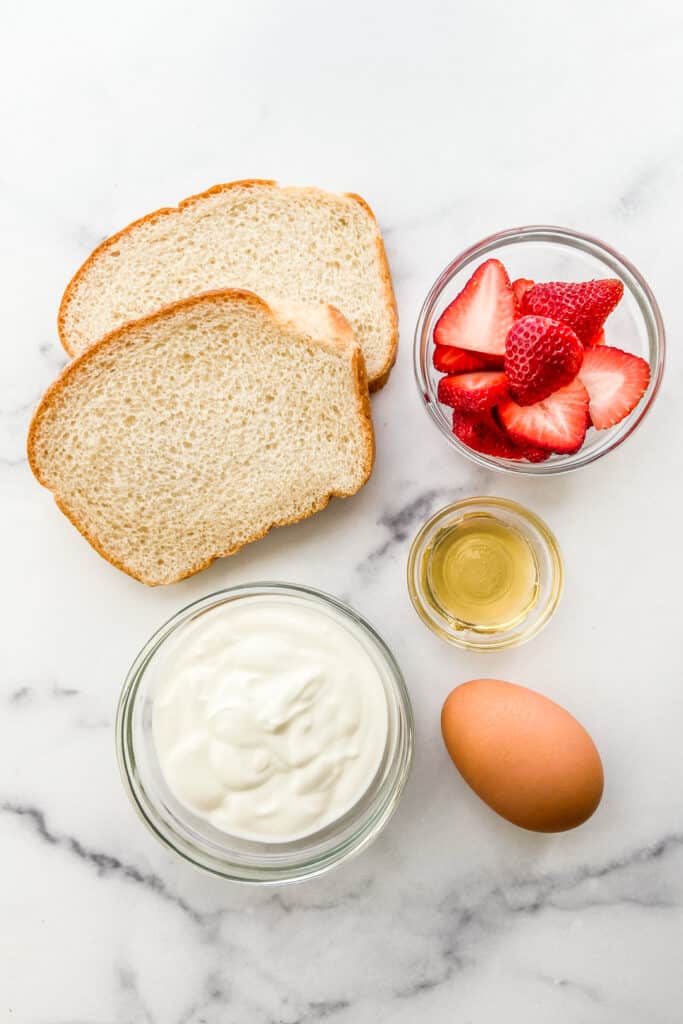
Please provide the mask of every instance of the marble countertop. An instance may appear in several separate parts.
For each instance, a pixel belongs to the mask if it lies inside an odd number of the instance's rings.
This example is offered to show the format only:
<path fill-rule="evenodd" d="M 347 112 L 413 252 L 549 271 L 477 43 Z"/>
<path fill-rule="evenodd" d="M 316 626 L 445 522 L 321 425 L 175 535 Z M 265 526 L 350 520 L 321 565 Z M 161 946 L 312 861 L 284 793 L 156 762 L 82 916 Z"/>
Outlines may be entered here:
<path fill-rule="evenodd" d="M 107 10 L 97 4 L 15 5 L 5 18 L 1 89 L 5 148 L 0 174 L 4 311 L 0 389 L 0 469 L 4 575 L 0 736 L 0 920 L 0 1019 L 25 1024 L 467 1024 L 674 1024 L 683 1018 L 683 788 L 680 594 L 683 569 L 680 522 L 683 381 L 680 244 L 683 197 L 683 136 L 675 113 L 682 99 L 683 9 L 673 0 L 630 9 L 618 2 L 454 4 L 432 0 L 409 6 L 351 0 L 334 17 L 314 0 L 126 3 Z M 67 279 L 95 244 L 132 219 L 220 181 L 257 176 L 362 193 L 375 209 L 384 231 L 399 304 L 402 346 L 392 379 L 373 402 L 378 451 L 376 472 L 363 492 L 173 587 L 148 590 L 103 562 L 59 513 L 28 471 L 23 442 L 32 407 L 65 360 L 54 330 L 57 304 Z M 414 767 L 401 807 L 373 847 L 348 865 L 311 883 L 262 891 L 230 885 L 195 871 L 158 845 L 138 822 L 118 782 L 112 724 L 123 675 L 142 642 L 173 610 L 219 587 L 262 577 L 314 585 L 341 596 L 370 618 L 397 654 L 412 694 L 418 731 Z M 639 266 L 660 301 L 669 334 L 670 356 L 661 396 L 639 432 L 615 454 L 576 474 L 547 480 L 515 479 L 479 470 L 448 448 L 420 407 L 411 373 L 412 331 L 422 299 L 438 272 L 458 251 L 494 230 L 534 221 L 568 225 L 603 237 Z M 492 655 L 458 653 L 427 632 L 411 609 L 403 579 L 409 542 L 424 518 L 451 499 L 479 493 L 518 498 L 548 520 L 560 539 L 568 568 L 564 600 L 551 626 L 524 649 Z M 452 685 L 485 674 L 533 686 L 568 707 L 592 731 L 607 768 L 605 801 L 589 825 L 560 837 L 527 834 L 497 818 L 470 793 L 448 763 L 439 734 L 439 706 Z"/>

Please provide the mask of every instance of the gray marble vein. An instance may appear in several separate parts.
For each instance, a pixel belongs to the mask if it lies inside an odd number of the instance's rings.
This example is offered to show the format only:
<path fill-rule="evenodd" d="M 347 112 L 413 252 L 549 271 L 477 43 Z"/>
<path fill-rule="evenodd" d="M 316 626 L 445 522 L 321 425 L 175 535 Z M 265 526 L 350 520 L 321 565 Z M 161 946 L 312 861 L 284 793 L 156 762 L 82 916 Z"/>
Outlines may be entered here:
<path fill-rule="evenodd" d="M 38 808 L 30 805 L 4 801 L 0 803 L 0 814 L 14 817 L 26 823 L 37 838 L 50 846 L 74 856 L 92 868 L 100 878 L 117 878 L 139 885 L 155 895 L 174 904 L 195 923 L 201 923 L 204 916 L 170 891 L 163 879 L 154 874 L 144 872 L 132 864 L 124 862 L 117 857 L 100 850 L 90 848 L 73 836 L 53 831 L 48 825 L 44 812 Z"/>

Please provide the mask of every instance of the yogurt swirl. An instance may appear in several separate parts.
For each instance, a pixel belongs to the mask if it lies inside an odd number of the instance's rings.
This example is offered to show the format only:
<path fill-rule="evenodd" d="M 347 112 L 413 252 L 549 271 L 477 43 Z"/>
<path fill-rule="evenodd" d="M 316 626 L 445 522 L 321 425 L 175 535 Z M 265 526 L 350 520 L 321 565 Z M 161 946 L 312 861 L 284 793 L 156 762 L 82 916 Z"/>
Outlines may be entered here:
<path fill-rule="evenodd" d="M 383 683 L 373 657 L 333 610 L 325 611 L 299 599 L 283 596 L 249 596 L 221 605 L 198 617 L 170 643 L 157 665 L 152 720 L 154 744 L 162 774 L 173 795 L 188 809 L 220 830 L 236 837 L 282 843 L 309 835 L 338 819 L 362 797 L 377 773 L 385 749 L 388 727 L 388 708 Z"/>

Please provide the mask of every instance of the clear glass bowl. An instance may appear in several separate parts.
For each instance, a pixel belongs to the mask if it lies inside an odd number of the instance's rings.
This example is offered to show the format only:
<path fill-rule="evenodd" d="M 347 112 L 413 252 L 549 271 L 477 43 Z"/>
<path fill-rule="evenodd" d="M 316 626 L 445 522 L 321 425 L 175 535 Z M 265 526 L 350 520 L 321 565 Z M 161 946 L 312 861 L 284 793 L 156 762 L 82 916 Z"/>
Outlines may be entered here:
<path fill-rule="evenodd" d="M 118 707 L 116 727 L 117 756 L 124 785 L 140 817 L 158 839 L 194 865 L 233 881 L 270 884 L 300 880 L 321 874 L 357 854 L 375 839 L 396 809 L 409 773 L 414 745 L 414 724 L 410 699 L 400 670 L 386 644 L 366 621 L 347 605 L 324 593 L 304 587 L 275 583 L 259 583 L 228 588 L 208 596 L 181 610 L 153 635 L 138 655 L 125 680 Z M 165 782 L 157 758 L 152 732 L 154 658 L 165 643 L 196 619 L 222 604 L 260 595 L 285 595 L 290 601 L 310 603 L 342 623 L 364 648 L 375 664 L 385 689 L 388 712 L 388 729 L 385 749 L 377 774 L 360 800 L 345 815 L 312 835 L 288 842 L 269 843 L 229 836 L 192 813 L 176 799 Z"/>
<path fill-rule="evenodd" d="M 563 563 L 557 540 L 543 520 L 516 502 L 498 497 L 473 497 L 446 506 L 427 521 L 416 535 L 410 550 L 407 569 L 407 580 L 410 597 L 418 614 L 430 629 L 449 643 L 469 650 L 490 651 L 517 646 L 531 639 L 548 623 L 558 606 L 563 588 Z M 456 619 L 440 602 L 430 587 L 429 562 L 435 540 L 446 530 L 475 516 L 492 517 L 523 536 L 531 549 L 536 565 L 538 590 L 535 602 L 522 619 L 504 629 L 495 629 Z"/>
<path fill-rule="evenodd" d="M 414 346 L 414 367 L 419 393 L 429 415 L 452 446 L 480 466 L 531 476 L 542 476 L 565 472 L 587 465 L 616 448 L 630 436 L 650 409 L 660 387 L 665 358 L 665 331 L 657 303 L 649 287 L 637 269 L 616 251 L 597 239 L 564 228 L 548 226 L 528 226 L 504 231 L 488 237 L 459 255 L 446 267 L 432 287 L 424 303 L 417 322 Z M 452 411 L 438 402 L 437 389 L 441 374 L 432 366 L 433 328 L 444 310 L 462 289 L 476 267 L 487 258 L 498 258 L 506 267 L 511 278 L 524 277 L 539 281 L 565 280 L 578 281 L 602 277 L 617 277 L 624 283 L 624 297 L 606 322 L 606 343 L 640 356 L 649 362 L 652 376 L 647 391 L 632 413 L 614 427 L 603 431 L 589 430 L 583 448 L 571 455 L 553 455 L 545 462 L 534 464 L 490 456 L 471 450 L 452 433 Z"/>

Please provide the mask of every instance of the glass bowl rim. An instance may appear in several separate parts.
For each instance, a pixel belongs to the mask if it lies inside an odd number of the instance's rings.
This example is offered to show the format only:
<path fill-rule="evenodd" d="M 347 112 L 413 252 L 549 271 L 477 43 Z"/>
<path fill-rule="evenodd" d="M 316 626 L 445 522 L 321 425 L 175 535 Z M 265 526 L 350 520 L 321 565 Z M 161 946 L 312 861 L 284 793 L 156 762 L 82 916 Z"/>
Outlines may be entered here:
<path fill-rule="evenodd" d="M 428 415 L 451 446 L 480 467 L 516 475 L 533 476 L 549 476 L 570 472 L 588 465 L 615 450 L 636 430 L 650 410 L 660 389 L 665 364 L 666 334 L 660 309 L 652 290 L 636 266 L 615 249 L 595 236 L 557 225 L 534 224 L 505 229 L 487 236 L 464 250 L 448 263 L 435 280 L 422 304 L 415 328 L 413 348 L 413 370 L 422 404 Z M 624 429 L 614 434 L 608 446 L 598 451 L 579 451 L 552 461 L 535 464 L 502 459 L 475 451 L 458 439 L 439 417 L 435 408 L 438 404 L 423 370 L 421 355 L 426 323 L 443 290 L 457 273 L 478 258 L 496 248 L 524 241 L 551 242 L 565 245 L 591 254 L 595 250 L 607 257 L 606 262 L 613 268 L 635 297 L 654 349 L 654 359 L 650 359 L 651 380 L 643 402 L 623 421 Z M 643 303 L 647 308 L 653 331 L 643 310 Z M 640 295 L 630 286 L 634 281 Z"/>
<path fill-rule="evenodd" d="M 139 651 L 126 674 L 118 702 L 115 727 L 116 756 L 123 786 L 138 816 L 157 839 L 177 855 L 200 869 L 229 881 L 250 885 L 278 885 L 303 881 L 320 875 L 350 859 L 371 844 L 387 824 L 397 807 L 409 776 L 413 761 L 415 726 L 411 699 L 401 670 L 391 650 L 377 631 L 359 612 L 333 595 L 306 585 L 275 581 L 258 581 L 224 588 L 199 598 L 182 607 L 157 628 Z M 218 606 L 231 598 L 263 594 L 287 594 L 303 597 L 331 607 L 358 626 L 372 644 L 384 663 L 396 703 L 399 729 L 397 734 L 393 777 L 387 791 L 378 793 L 361 826 L 337 844 L 319 854 L 301 854 L 295 862 L 283 864 L 280 856 L 277 865 L 271 867 L 260 864 L 253 868 L 218 859 L 205 852 L 193 849 L 190 841 L 178 833 L 163 819 L 160 827 L 153 802 L 136 777 L 135 755 L 129 734 L 133 711 L 148 663 L 160 646 L 198 611 Z M 240 869 L 250 873 L 240 875 Z"/>
<path fill-rule="evenodd" d="M 560 545 L 554 533 L 545 521 L 536 513 L 514 500 L 497 496 L 479 495 L 451 502 L 437 511 L 420 527 L 411 544 L 406 568 L 407 582 L 410 598 L 416 612 L 425 625 L 436 635 L 455 647 L 477 653 L 487 653 L 514 648 L 531 640 L 545 628 L 555 614 L 564 590 L 564 564 Z M 419 572 L 418 557 L 422 555 L 425 540 L 439 523 L 453 514 L 464 509 L 475 510 L 486 505 L 510 511 L 529 524 L 540 537 L 551 564 L 552 574 L 552 584 L 548 598 L 538 618 L 526 629 L 507 637 L 499 637 L 495 634 L 490 634 L 490 641 L 477 643 L 471 641 L 427 615 L 420 587 L 414 582 Z"/>

